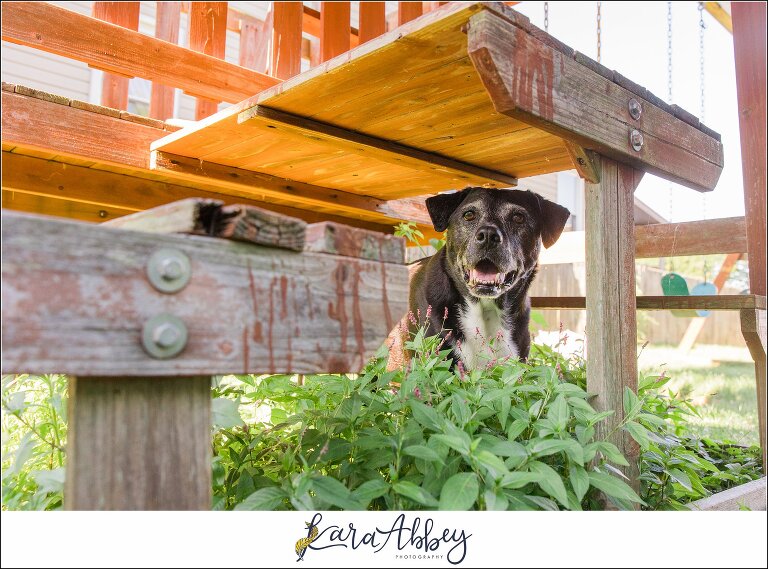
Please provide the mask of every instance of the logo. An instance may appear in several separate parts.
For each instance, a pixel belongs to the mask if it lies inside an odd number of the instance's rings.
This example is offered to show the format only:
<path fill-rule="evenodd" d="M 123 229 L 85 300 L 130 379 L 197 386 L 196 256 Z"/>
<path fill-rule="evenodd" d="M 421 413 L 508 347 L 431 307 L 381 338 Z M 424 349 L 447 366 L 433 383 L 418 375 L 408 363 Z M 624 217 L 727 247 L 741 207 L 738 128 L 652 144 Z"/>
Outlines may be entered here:
<path fill-rule="evenodd" d="M 405 513 L 399 514 L 389 528 L 382 529 L 378 526 L 369 532 L 358 528 L 351 522 L 345 525 L 323 525 L 323 515 L 317 512 L 310 522 L 305 522 L 307 534 L 296 542 L 295 547 L 297 561 L 303 561 L 309 551 L 320 551 L 338 547 L 355 549 L 364 548 L 377 554 L 387 548 L 394 553 L 396 559 L 445 559 L 453 565 L 459 564 L 466 558 L 468 541 L 472 534 L 467 534 L 465 530 L 447 528 L 440 530 L 435 528 L 434 519 L 415 517 L 408 523 Z"/>

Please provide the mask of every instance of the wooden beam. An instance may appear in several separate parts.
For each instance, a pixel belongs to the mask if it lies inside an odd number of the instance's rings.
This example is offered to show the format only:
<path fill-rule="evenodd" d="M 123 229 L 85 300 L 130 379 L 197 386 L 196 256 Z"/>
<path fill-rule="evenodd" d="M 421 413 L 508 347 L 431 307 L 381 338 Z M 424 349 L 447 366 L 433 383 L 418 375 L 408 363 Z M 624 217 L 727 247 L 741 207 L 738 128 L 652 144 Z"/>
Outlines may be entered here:
<path fill-rule="evenodd" d="M 271 54 L 270 75 L 283 79 L 287 79 L 301 72 L 301 54 L 302 32 L 303 2 L 273 2 L 272 9 Z"/>
<path fill-rule="evenodd" d="M 600 184 L 587 183 L 585 192 L 586 212 L 586 297 L 588 353 L 587 391 L 597 394 L 592 406 L 598 411 L 615 410 L 615 414 L 597 426 L 597 439 L 608 438 L 616 444 L 630 464 L 623 471 L 635 490 L 639 492 L 639 445 L 624 431 L 612 432 L 624 417 L 623 401 L 625 388 L 637 393 L 637 352 L 635 290 L 634 193 L 643 173 L 604 157 L 593 155 L 592 160 L 599 172 Z"/>
<path fill-rule="evenodd" d="M 468 34 L 468 49 L 470 57 L 497 111 L 634 167 L 701 191 L 710 191 L 715 187 L 723 167 L 723 152 L 721 143 L 715 138 L 649 102 L 650 95 L 640 96 L 575 60 L 572 50 L 563 45 L 558 50 L 527 30 L 486 9 L 471 18 Z M 635 98 L 643 108 L 639 119 L 633 119 L 628 109 L 629 100 Z M 631 132 L 642 136 L 642 143 L 634 150 Z M 549 35 L 546 40 L 553 43 Z"/>
<path fill-rule="evenodd" d="M 180 4 L 176 2 L 157 2 L 155 37 L 173 44 L 178 44 L 180 21 Z M 158 82 L 153 82 L 152 85 L 149 115 L 154 119 L 165 120 L 174 116 L 175 90 L 171 87 Z"/>
<path fill-rule="evenodd" d="M 762 460 L 764 473 L 766 469 L 766 431 L 767 427 L 766 416 L 766 398 L 768 392 L 766 388 L 766 346 L 768 333 L 767 328 L 765 302 L 761 308 L 743 308 L 740 313 L 741 329 L 748 348 L 755 364 L 755 370 L 758 412 L 758 425 L 760 445 L 762 450 Z"/>
<path fill-rule="evenodd" d="M 359 371 L 388 335 L 387 322 L 399 319 L 407 310 L 408 270 L 406 266 L 318 253 L 300 253 L 199 236 L 147 234 L 2 210 L 2 323 L 3 345 L 2 373 L 66 373 L 80 376 L 123 375 L 159 377 L 240 373 L 334 373 Z M 163 248 L 172 248 L 188 256 L 192 267 L 190 281 L 182 291 L 170 295 L 155 290 L 147 280 L 147 264 L 153 253 Z M 152 358 L 142 346 L 142 332 L 152 317 L 168 313 L 184 322 L 189 338 L 181 354 L 165 359 Z M 53 286 L 61 294 L 50 294 Z"/>
<path fill-rule="evenodd" d="M 586 150 L 580 146 L 572 142 L 565 140 L 564 144 L 573 163 L 574 168 L 583 180 L 593 183 L 599 183 L 599 172 Z"/>
<path fill-rule="evenodd" d="M 386 31 L 385 2 L 359 2 L 359 32 L 360 44 L 382 35 Z"/>
<path fill-rule="evenodd" d="M 677 348 L 683 352 L 687 352 L 691 350 L 706 321 L 706 317 L 696 317 L 691 320 Z M 727 256 L 723 262 L 713 282 L 713 284 L 719 293 L 730 275 L 738 260 L 742 257 L 742 253 L 732 253 Z"/>
<path fill-rule="evenodd" d="M 139 22 L 140 2 L 93 2 L 93 17 L 134 31 L 138 31 Z M 129 79 L 124 76 L 104 73 L 102 83 L 101 104 L 107 107 L 123 110 L 128 110 Z"/>
<path fill-rule="evenodd" d="M 133 213 L 136 210 L 95 203 L 78 201 L 51 196 L 28 193 L 4 188 L 2 192 L 2 207 L 12 210 L 51 216 L 68 218 L 95 223 L 99 223 Z M 46 162 L 42 160 L 34 158 L 30 159 L 41 164 Z M 3 163 L 6 163 L 5 157 L 7 153 L 3 151 Z"/>
<path fill-rule="evenodd" d="M 517 186 L 517 179 L 513 176 L 456 160 L 386 140 L 370 136 L 317 121 L 259 105 L 255 105 L 238 114 L 238 125 L 251 120 L 255 123 L 264 122 L 314 140 L 320 139 L 347 151 L 372 156 L 392 164 L 410 166 L 422 169 L 429 167 L 433 169 L 463 174 L 469 174 L 497 181 L 507 186 Z M 173 137 L 169 137 L 152 147 L 164 148 Z"/>
<path fill-rule="evenodd" d="M 227 2 L 192 2 L 190 7 L 189 42 L 190 49 L 201 52 L 219 59 L 223 60 L 225 56 L 226 40 Z M 201 120 L 216 113 L 218 109 L 218 101 L 198 97 L 196 102 L 195 119 Z M 201 68 L 196 71 L 204 76 L 209 71 L 205 68 Z"/>
<path fill-rule="evenodd" d="M 688 508 L 695 511 L 739 511 L 745 507 L 752 511 L 766 511 L 766 479 L 764 475 L 763 477 L 734 487 L 688 504 Z"/>
<path fill-rule="evenodd" d="M 710 295 L 688 296 L 636 296 L 636 310 L 642 310 L 717 310 L 732 311 L 745 309 L 762 310 L 766 308 L 766 296 L 748 295 Z M 585 297 L 567 296 L 559 297 L 531 297 L 531 306 L 536 309 L 569 310 L 586 310 L 586 302 Z"/>
<path fill-rule="evenodd" d="M 715 2 L 709 1 L 707 2 L 703 2 L 705 8 L 710 15 L 716 20 L 729 32 L 733 35 L 733 25 L 731 15 L 729 12 L 724 9 L 720 2 Z"/>
<path fill-rule="evenodd" d="M 128 77 L 140 77 L 182 89 L 188 94 L 231 103 L 236 103 L 280 82 L 280 80 L 191 50 L 43 2 L 11 2 L 2 4 L 2 40 L 31 47 L 87 63 L 94 67 Z"/>
<path fill-rule="evenodd" d="M 211 406 L 210 377 L 163 377 L 71 377 L 69 381 L 67 461 L 67 472 L 64 495 L 65 510 L 209 510 L 211 506 Z"/>
<path fill-rule="evenodd" d="M 321 4 L 320 37 L 320 45 L 321 61 L 326 61 L 336 56 L 346 52 L 350 49 L 350 2 L 324 2 Z"/>
<path fill-rule="evenodd" d="M 734 50 L 740 136 L 744 187 L 745 212 L 749 269 L 750 291 L 755 294 L 766 295 L 766 165 L 765 158 L 767 149 L 766 142 L 766 4 L 761 2 L 733 2 L 731 6 L 734 28 Z"/>

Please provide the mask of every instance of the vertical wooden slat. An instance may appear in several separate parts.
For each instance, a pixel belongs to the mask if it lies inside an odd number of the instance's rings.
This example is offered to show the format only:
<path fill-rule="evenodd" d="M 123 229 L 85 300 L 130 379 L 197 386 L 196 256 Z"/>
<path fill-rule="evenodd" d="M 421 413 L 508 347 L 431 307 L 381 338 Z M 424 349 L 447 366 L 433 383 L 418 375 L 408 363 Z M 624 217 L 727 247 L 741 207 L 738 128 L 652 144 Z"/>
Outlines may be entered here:
<path fill-rule="evenodd" d="M 398 2 L 398 26 L 410 21 L 422 15 L 423 11 L 422 2 Z"/>
<path fill-rule="evenodd" d="M 92 13 L 95 18 L 137 31 L 139 24 L 140 2 L 94 2 Z M 128 102 L 129 78 L 110 73 L 104 72 L 102 86 L 101 105 L 122 110 L 127 110 Z"/>
<path fill-rule="evenodd" d="M 750 290 L 753 294 L 766 295 L 766 93 L 766 4 L 761 2 L 745 3 L 731 2 L 740 137 L 743 175 Z M 765 347 L 763 344 L 762 357 L 756 357 L 757 351 L 749 347 L 754 357 L 758 397 L 760 438 L 763 456 L 763 465 L 766 469 L 766 378 Z M 742 328 L 744 332 L 744 314 L 742 314 Z"/>
<path fill-rule="evenodd" d="M 326 61 L 349 50 L 350 46 L 350 2 L 321 2 L 321 24 L 320 43 L 321 61 Z"/>
<path fill-rule="evenodd" d="M 303 2 L 273 2 L 273 24 L 271 32 L 271 53 L 269 75 L 283 79 L 287 79 L 299 73 L 301 69 L 301 50 L 303 7 Z"/>
<path fill-rule="evenodd" d="M 767 334 L 766 325 L 766 310 L 743 309 L 740 313 L 741 329 L 748 348 L 755 363 L 757 397 L 758 415 L 759 438 L 762 454 L 763 471 L 766 469 L 766 400 L 767 396 L 766 383 L 766 339 Z"/>
<path fill-rule="evenodd" d="M 157 2 L 156 28 L 155 37 L 174 44 L 178 44 L 180 22 L 181 4 L 177 2 Z M 150 117 L 163 120 L 173 117 L 175 90 L 169 86 L 154 82 L 152 86 L 150 105 Z"/>
<path fill-rule="evenodd" d="M 632 168 L 600 156 L 593 155 L 593 161 L 600 174 L 600 183 L 586 183 L 586 291 L 587 337 L 587 390 L 597 395 L 593 403 L 596 410 L 615 410 L 615 414 L 597 428 L 597 439 L 604 438 L 624 418 L 623 397 L 625 386 L 637 392 L 635 285 L 635 257 L 633 203 L 634 190 L 643 175 Z M 624 454 L 631 465 L 624 470 L 634 489 L 639 490 L 639 448 L 627 433 L 620 431 L 613 435 L 612 440 Z"/>
<path fill-rule="evenodd" d="M 359 2 L 359 35 L 360 43 L 368 41 L 383 34 L 386 30 L 385 6 L 385 2 Z"/>
<path fill-rule="evenodd" d="M 227 15 L 227 2 L 191 2 L 190 7 L 189 43 L 190 49 L 204 53 L 224 60 L 226 43 Z M 214 114 L 218 107 L 218 102 L 198 98 L 196 106 L 196 120 L 200 120 Z M 206 70 L 200 68 L 199 72 L 204 75 Z"/>
<path fill-rule="evenodd" d="M 69 400 L 68 462 L 65 490 L 65 508 L 69 510 L 209 510 L 211 505 L 211 398 L 209 377 L 152 378 L 127 377 L 79 377 L 70 379 Z"/>

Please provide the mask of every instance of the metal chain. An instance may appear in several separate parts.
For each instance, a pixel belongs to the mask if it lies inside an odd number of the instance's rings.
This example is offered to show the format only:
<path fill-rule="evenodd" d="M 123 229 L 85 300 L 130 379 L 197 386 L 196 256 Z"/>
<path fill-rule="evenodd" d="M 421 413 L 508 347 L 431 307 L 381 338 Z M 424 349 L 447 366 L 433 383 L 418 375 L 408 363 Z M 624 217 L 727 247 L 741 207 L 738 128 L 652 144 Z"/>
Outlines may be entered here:
<path fill-rule="evenodd" d="M 705 43 L 705 31 L 706 27 L 703 14 L 704 10 L 704 2 L 698 2 L 699 18 L 699 60 L 700 66 L 699 70 L 700 94 L 700 121 L 703 123 L 705 119 Z M 702 193 L 702 208 L 703 219 L 707 220 L 707 197 L 706 193 Z M 709 269 L 709 264 L 706 256 L 704 262 L 704 282 L 707 282 Z"/>
<path fill-rule="evenodd" d="M 672 2 L 668 0 L 667 5 L 667 89 L 667 102 L 672 105 L 673 89 L 673 75 L 672 26 Z M 673 222 L 673 195 L 671 183 L 668 188 L 669 198 L 669 222 Z"/>
<path fill-rule="evenodd" d="M 597 3 L 597 62 L 600 63 L 601 61 L 601 3 L 599 0 Z"/>
<path fill-rule="evenodd" d="M 549 22 L 549 2 L 544 1 L 544 28 L 545 32 L 548 32 Z"/>

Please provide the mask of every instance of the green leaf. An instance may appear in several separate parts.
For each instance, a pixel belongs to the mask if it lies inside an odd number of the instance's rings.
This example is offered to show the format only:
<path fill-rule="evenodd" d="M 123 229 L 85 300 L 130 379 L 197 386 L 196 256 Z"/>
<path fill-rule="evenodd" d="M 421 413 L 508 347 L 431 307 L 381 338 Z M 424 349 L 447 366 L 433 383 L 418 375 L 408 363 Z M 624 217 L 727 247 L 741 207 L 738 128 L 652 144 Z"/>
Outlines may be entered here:
<path fill-rule="evenodd" d="M 439 510 L 446 510 L 463 511 L 471 509 L 477 500 L 479 492 L 479 484 L 476 474 L 472 473 L 460 473 L 454 475 L 445 482 L 440 495 Z"/>
<path fill-rule="evenodd" d="M 408 455 L 431 462 L 437 462 L 444 465 L 444 459 L 434 450 L 424 445 L 412 445 L 403 449 L 403 452 Z"/>
<path fill-rule="evenodd" d="M 507 436 L 510 441 L 514 440 L 527 428 L 529 424 L 527 420 L 516 419 L 510 426 L 507 432 Z"/>
<path fill-rule="evenodd" d="M 558 440 L 560 439 L 545 439 L 534 441 L 530 449 L 531 453 L 539 457 L 548 456 L 560 452 L 564 452 L 575 462 L 579 464 L 584 464 L 584 453 L 581 445 L 572 439 Z"/>
<path fill-rule="evenodd" d="M 504 488 L 515 489 L 521 488 L 531 483 L 538 483 L 544 476 L 543 474 L 532 472 L 512 472 L 504 475 L 501 480 L 500 486 Z"/>
<path fill-rule="evenodd" d="M 562 394 L 557 396 L 548 409 L 547 418 L 556 426 L 557 430 L 561 431 L 565 429 L 569 418 L 569 411 L 566 396 Z"/>
<path fill-rule="evenodd" d="M 212 400 L 212 414 L 213 424 L 220 428 L 230 428 L 243 425 L 244 423 L 239 413 L 239 401 L 220 397 Z"/>
<path fill-rule="evenodd" d="M 629 466 L 628 462 L 616 445 L 607 441 L 600 441 L 596 443 L 593 443 L 596 449 L 603 454 L 604 457 L 609 461 L 622 466 Z"/>
<path fill-rule="evenodd" d="M 649 433 L 647 429 L 638 423 L 631 421 L 625 424 L 624 428 L 640 446 L 643 450 L 647 450 L 650 444 Z"/>
<path fill-rule="evenodd" d="M 670 477 L 677 482 L 687 490 L 692 492 L 692 487 L 691 480 L 686 473 L 679 469 L 674 468 L 667 471 Z"/>
<path fill-rule="evenodd" d="M 506 495 L 502 492 L 495 492 L 489 489 L 484 492 L 484 499 L 487 512 L 488 511 L 506 511 L 509 505 L 509 501 Z"/>
<path fill-rule="evenodd" d="M 590 486 L 589 477 L 586 471 L 583 467 L 576 465 L 570 465 L 569 470 L 569 481 L 578 501 L 581 502 L 586 494 Z"/>
<path fill-rule="evenodd" d="M 434 508 L 438 507 L 438 502 L 431 494 L 421 487 L 409 481 L 402 480 L 396 483 L 392 486 L 393 490 L 397 493 L 418 503 L 430 508 Z"/>
<path fill-rule="evenodd" d="M 61 467 L 51 470 L 34 470 L 29 473 L 38 485 L 38 490 L 42 492 L 61 492 L 64 490 L 65 476 L 65 467 Z"/>
<path fill-rule="evenodd" d="M 638 407 L 638 400 L 637 396 L 629 387 L 625 387 L 623 394 L 623 405 L 625 416 L 632 416 L 636 411 L 636 407 Z"/>
<path fill-rule="evenodd" d="M 409 403 L 411 410 L 416 421 L 424 427 L 438 432 L 442 432 L 442 422 L 437 412 L 431 407 L 413 398 Z"/>
<path fill-rule="evenodd" d="M 271 487 L 258 490 L 249 496 L 241 503 L 235 506 L 235 510 L 242 511 L 260 511 L 273 510 L 282 504 L 287 495 L 284 490 L 278 487 Z"/>
<path fill-rule="evenodd" d="M 485 450 L 482 450 L 472 455 L 473 457 L 481 466 L 485 467 L 491 477 L 497 479 L 508 473 L 508 469 L 502 460 L 495 455 Z"/>
<path fill-rule="evenodd" d="M 389 491 L 389 484 L 382 479 L 378 478 L 376 479 L 368 480 L 351 492 L 351 498 L 367 506 L 371 501 L 384 495 Z"/>
<path fill-rule="evenodd" d="M 328 476 L 323 476 L 312 479 L 312 486 L 316 495 L 319 499 L 344 510 L 359 510 L 363 509 L 361 504 L 352 498 L 350 492 L 346 486 L 336 479 Z"/>
<path fill-rule="evenodd" d="M 461 395 L 457 393 L 454 393 L 451 398 L 451 406 L 453 414 L 461 427 L 462 427 L 468 423 L 471 416 L 469 408 Z"/>
<path fill-rule="evenodd" d="M 615 477 L 605 473 L 597 471 L 590 471 L 589 476 L 590 484 L 602 492 L 609 496 L 622 500 L 645 504 L 641 498 L 636 494 L 629 485 Z"/>
<path fill-rule="evenodd" d="M 531 471 L 542 475 L 542 477 L 537 483 L 542 490 L 554 498 L 566 508 L 569 508 L 567 493 L 561 477 L 553 468 L 541 462 L 535 461 L 528 464 Z"/>
<path fill-rule="evenodd" d="M 470 444 L 469 437 L 464 433 L 464 437 L 457 435 L 449 435 L 441 434 L 433 435 L 433 437 L 447 446 L 457 451 L 463 455 L 469 454 L 470 448 Z"/>

